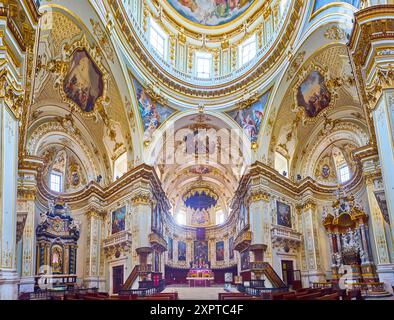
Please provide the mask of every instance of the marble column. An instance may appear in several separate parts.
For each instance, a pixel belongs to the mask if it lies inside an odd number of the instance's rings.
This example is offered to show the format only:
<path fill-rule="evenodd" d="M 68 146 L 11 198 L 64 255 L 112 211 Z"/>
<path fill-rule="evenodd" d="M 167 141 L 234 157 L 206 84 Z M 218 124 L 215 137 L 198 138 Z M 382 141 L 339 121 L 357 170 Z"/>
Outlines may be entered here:
<path fill-rule="evenodd" d="M 388 241 L 392 241 L 385 231 L 385 221 L 374 193 L 374 178 L 373 174 L 366 177 L 366 187 L 370 212 L 370 216 L 373 234 L 373 245 L 375 246 L 376 258 L 377 259 L 376 264 L 378 276 L 380 281 L 386 283 L 386 290 L 392 292 L 392 285 L 394 285 L 394 266 L 393 261 L 391 261 L 388 243 Z M 368 233 L 364 232 L 366 239 L 370 239 Z M 394 179 L 385 179 L 389 181 Z"/>
<path fill-rule="evenodd" d="M 151 265 L 153 271 L 154 262 L 153 259 L 153 250 L 150 241 L 150 235 L 152 232 L 152 193 L 148 190 L 144 189 L 136 192 L 132 195 L 131 200 L 133 208 L 133 229 L 138 229 L 138 237 L 133 237 L 133 247 L 138 255 L 138 261 L 135 262 L 143 270 L 147 270 L 147 265 Z M 139 280 L 144 281 L 148 279 L 148 272 L 143 272 L 139 274 Z M 130 272 L 134 269 L 135 265 L 132 265 Z M 129 275 L 127 273 L 124 278 L 127 279 Z"/>
<path fill-rule="evenodd" d="M 270 198 L 268 194 L 262 191 L 252 191 L 250 196 L 248 200 L 249 206 L 249 212 L 250 230 L 252 233 L 251 250 L 254 254 L 253 262 L 259 260 L 260 254 L 264 261 L 270 263 L 272 266 L 272 252 L 271 229 L 272 222 L 271 215 L 269 208 L 269 202 Z M 261 245 L 267 246 L 265 252 L 260 253 L 261 249 Z"/>
<path fill-rule="evenodd" d="M 389 177 L 394 177 L 394 90 L 385 89 L 383 92 L 375 109 L 372 114 L 374 121 L 379 154 L 380 163 L 382 172 L 384 186 L 386 199 L 392 234 L 394 235 L 394 179 Z"/>
<path fill-rule="evenodd" d="M 310 199 L 305 201 L 302 207 L 302 227 L 303 225 L 305 264 L 306 269 L 304 275 L 310 286 L 314 282 L 320 282 L 325 280 L 325 273 L 323 272 L 320 254 L 319 242 L 319 238 L 317 228 L 317 217 L 316 204 Z"/>
<path fill-rule="evenodd" d="M 17 215 L 22 217 L 25 221 L 22 231 L 21 238 L 21 246 L 20 287 L 19 292 L 34 292 L 35 259 L 35 192 L 25 192 L 19 189 L 18 193 L 17 208 Z"/>
<path fill-rule="evenodd" d="M 102 289 L 105 285 L 105 279 L 100 277 L 101 244 L 102 234 L 103 215 L 96 210 L 91 209 L 86 213 L 87 225 L 86 230 L 87 234 L 86 249 L 85 247 L 86 259 L 84 282 L 85 286 L 89 288 L 97 288 Z"/>
<path fill-rule="evenodd" d="M 16 227 L 17 223 L 16 202 L 17 196 L 18 138 L 18 122 L 13 113 L 5 103 L 0 98 L 0 171 L 0 254 L 0 300 L 11 299 L 16 299 L 18 295 L 18 287 L 19 279 L 16 267 Z"/>

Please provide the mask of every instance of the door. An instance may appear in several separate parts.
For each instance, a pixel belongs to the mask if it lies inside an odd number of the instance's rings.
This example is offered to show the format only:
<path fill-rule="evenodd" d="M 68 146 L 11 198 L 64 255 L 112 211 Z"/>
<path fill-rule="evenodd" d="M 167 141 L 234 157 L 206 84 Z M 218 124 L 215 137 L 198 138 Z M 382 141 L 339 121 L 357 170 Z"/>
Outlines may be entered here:
<path fill-rule="evenodd" d="M 282 278 L 285 284 L 289 286 L 292 285 L 293 285 L 294 277 L 294 272 L 293 261 L 286 260 L 282 260 L 281 262 L 282 266 Z"/>
<path fill-rule="evenodd" d="M 112 274 L 112 282 L 113 294 L 118 294 L 119 292 L 122 288 L 124 281 L 124 269 L 123 265 L 121 266 L 117 266 L 113 267 Z"/>

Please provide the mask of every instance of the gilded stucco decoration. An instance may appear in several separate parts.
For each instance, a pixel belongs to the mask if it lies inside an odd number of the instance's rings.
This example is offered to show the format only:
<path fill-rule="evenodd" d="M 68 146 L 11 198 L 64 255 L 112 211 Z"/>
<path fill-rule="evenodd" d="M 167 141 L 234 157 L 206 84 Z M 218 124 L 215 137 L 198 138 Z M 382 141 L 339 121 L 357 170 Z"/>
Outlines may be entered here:
<path fill-rule="evenodd" d="M 315 122 L 320 117 L 328 112 L 333 108 L 338 94 L 333 87 L 328 85 L 328 81 L 331 79 L 328 70 L 317 64 L 311 63 L 310 65 L 299 72 L 298 79 L 293 89 L 294 101 L 295 103 L 292 108 L 292 112 L 301 113 L 302 115 L 302 121 L 305 125 L 306 122 Z"/>

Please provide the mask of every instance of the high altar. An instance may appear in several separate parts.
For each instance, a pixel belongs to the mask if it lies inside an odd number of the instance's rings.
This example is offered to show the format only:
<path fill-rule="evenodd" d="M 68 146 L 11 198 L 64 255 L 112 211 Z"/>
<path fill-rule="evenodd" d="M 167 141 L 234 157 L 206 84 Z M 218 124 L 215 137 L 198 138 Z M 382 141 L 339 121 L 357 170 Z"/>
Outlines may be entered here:
<path fill-rule="evenodd" d="M 212 282 L 214 281 L 214 275 L 213 271 L 209 268 L 209 264 L 203 263 L 194 263 L 188 273 L 187 278 L 186 278 L 188 282 L 190 287 L 210 287 Z"/>

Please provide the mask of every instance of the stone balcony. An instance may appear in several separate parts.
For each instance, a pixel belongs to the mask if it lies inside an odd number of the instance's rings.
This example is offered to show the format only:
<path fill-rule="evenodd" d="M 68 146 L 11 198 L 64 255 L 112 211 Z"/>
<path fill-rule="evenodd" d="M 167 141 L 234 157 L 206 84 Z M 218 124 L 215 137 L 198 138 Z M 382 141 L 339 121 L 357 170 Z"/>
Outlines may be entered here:
<path fill-rule="evenodd" d="M 132 239 L 132 235 L 130 232 L 126 231 L 122 231 L 122 232 L 117 233 L 110 236 L 103 241 L 103 247 L 106 254 L 111 254 L 118 251 L 128 251 L 131 247 Z"/>
<path fill-rule="evenodd" d="M 283 247 L 296 248 L 301 244 L 302 240 L 302 234 L 290 228 L 285 227 L 277 225 L 273 225 L 271 229 L 271 233 L 272 243 L 276 246 Z"/>

